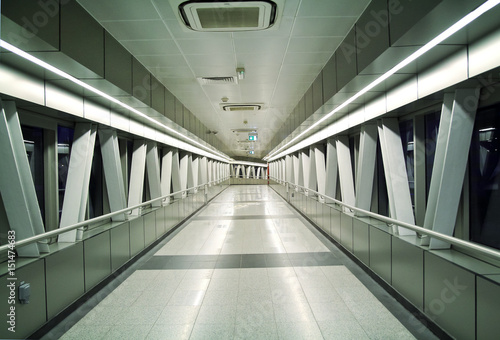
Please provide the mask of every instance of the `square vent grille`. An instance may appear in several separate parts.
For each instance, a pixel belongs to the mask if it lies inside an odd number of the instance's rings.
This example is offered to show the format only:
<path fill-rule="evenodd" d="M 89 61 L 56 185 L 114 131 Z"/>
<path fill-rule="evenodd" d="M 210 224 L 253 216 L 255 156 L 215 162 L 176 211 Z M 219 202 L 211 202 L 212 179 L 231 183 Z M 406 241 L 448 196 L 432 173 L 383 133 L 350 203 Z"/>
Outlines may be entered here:
<path fill-rule="evenodd" d="M 269 0 L 249 1 L 188 1 L 181 3 L 178 8 L 180 15 L 187 27 L 197 31 L 218 32 L 231 31 L 263 30 L 270 27 L 275 23 L 276 19 L 277 6 L 274 2 Z"/>
<path fill-rule="evenodd" d="M 225 85 L 238 84 L 238 80 L 236 76 L 223 76 L 221 77 L 199 77 L 197 78 L 198 82 L 202 85 Z"/>
<path fill-rule="evenodd" d="M 247 111 L 257 111 L 261 110 L 262 106 L 258 104 L 220 104 L 223 110 L 226 111 L 234 112 Z"/>

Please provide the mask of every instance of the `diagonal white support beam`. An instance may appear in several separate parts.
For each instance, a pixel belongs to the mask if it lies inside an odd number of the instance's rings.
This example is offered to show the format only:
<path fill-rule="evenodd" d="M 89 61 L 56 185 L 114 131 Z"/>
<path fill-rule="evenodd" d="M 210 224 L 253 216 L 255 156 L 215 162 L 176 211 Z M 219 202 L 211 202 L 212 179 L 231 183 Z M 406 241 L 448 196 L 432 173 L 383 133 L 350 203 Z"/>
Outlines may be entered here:
<path fill-rule="evenodd" d="M 429 213 L 424 220 L 424 227 L 430 227 L 428 219 L 432 219 L 432 230 L 451 236 L 453 235 L 468 158 L 468 153 L 463 150 L 468 150 L 471 142 L 478 101 L 479 92 L 473 89 L 457 89 L 454 95 L 450 118 L 440 122 L 439 135 L 441 135 L 443 125 L 443 136 L 438 136 L 439 150 L 436 150 L 435 161 L 431 181 L 428 209 Z M 430 242 L 430 249 L 446 249 L 450 247 L 448 243 L 432 238 Z M 448 95 L 443 106 L 443 113 L 447 115 L 450 99 Z M 429 206 L 434 203 L 435 209 Z"/>
<path fill-rule="evenodd" d="M 181 183 L 180 161 L 179 160 L 179 150 L 177 149 L 173 149 L 172 158 L 172 186 L 173 192 L 178 192 L 182 190 Z M 178 194 L 173 197 L 176 198 L 182 198 L 182 194 Z"/>
<path fill-rule="evenodd" d="M 193 160 L 193 156 L 190 152 L 188 155 L 187 172 L 187 183 L 186 187 L 189 188 L 195 187 L 194 186 L 194 171 Z M 193 194 L 194 190 L 193 190 L 188 191 Z"/>
<path fill-rule="evenodd" d="M 292 155 L 293 165 L 293 169 L 294 167 L 293 174 L 293 183 L 297 185 L 299 185 L 299 173 L 300 163 L 299 156 L 298 154 L 294 154 Z"/>
<path fill-rule="evenodd" d="M 322 195 L 325 195 L 326 191 L 325 189 L 326 177 L 326 173 L 325 152 L 324 147 L 320 145 L 316 145 L 312 148 L 314 148 L 314 157 L 316 173 L 317 185 L 318 192 Z"/>
<path fill-rule="evenodd" d="M 196 156 L 193 156 L 192 164 L 193 182 L 193 186 L 198 186 L 200 182 L 199 183 L 200 173 L 200 162 L 201 158 Z"/>
<path fill-rule="evenodd" d="M 378 128 L 385 174 L 387 185 L 388 194 L 391 217 L 400 221 L 411 224 L 415 223 L 408 181 L 405 158 L 403 151 L 399 128 L 399 124 L 397 118 L 386 118 L 379 122 Z M 393 230 L 401 235 L 414 235 L 414 232 L 401 227 L 398 227 Z"/>
<path fill-rule="evenodd" d="M 261 175 L 262 167 L 258 167 L 257 170 L 256 177 L 259 178 L 260 178 L 262 174 Z"/>
<path fill-rule="evenodd" d="M 302 173 L 303 177 L 302 181 L 302 185 L 306 187 L 309 185 L 310 169 L 310 165 L 309 150 L 305 151 L 301 151 L 302 167 Z"/>
<path fill-rule="evenodd" d="M 167 195 L 171 193 L 172 174 L 173 150 L 169 149 L 165 151 L 162 157 L 161 181 L 161 195 L 163 196 Z M 166 203 L 170 202 L 170 196 L 165 201 Z"/>
<path fill-rule="evenodd" d="M 207 182 L 207 159 L 205 156 L 200 159 L 199 170 L 199 184 L 206 184 Z"/>
<path fill-rule="evenodd" d="M 337 155 L 338 159 L 339 172 L 339 176 L 341 189 L 342 201 L 347 204 L 351 205 L 355 205 L 355 196 L 353 176 L 352 168 L 351 157 L 349 146 L 349 141 L 348 136 L 338 136 L 336 142 Z"/>
<path fill-rule="evenodd" d="M 369 211 L 371 207 L 372 194 L 373 188 L 376 158 L 377 136 L 377 126 L 374 124 L 366 124 L 361 127 L 357 174 L 356 179 L 356 207 Z"/>
<path fill-rule="evenodd" d="M 180 182 L 180 186 L 181 190 L 185 190 L 187 188 L 188 176 L 188 170 L 189 154 L 185 152 L 180 152 L 179 158 L 179 162 Z"/>
<path fill-rule="evenodd" d="M 325 195 L 334 198 L 336 197 L 337 188 L 338 166 L 338 162 L 336 144 L 334 140 L 329 139 L 327 142 L 326 168 L 325 179 Z"/>
<path fill-rule="evenodd" d="M 147 154 L 146 159 L 149 189 L 151 199 L 161 197 L 161 181 L 159 161 L 159 157 L 157 143 L 149 141 L 147 143 Z M 157 207 L 163 206 L 161 200 L 153 203 L 152 206 Z"/>
<path fill-rule="evenodd" d="M 315 149 L 314 147 L 310 147 L 309 154 L 309 178 L 307 183 L 307 187 L 312 190 L 317 191 L 317 177 L 316 164 Z"/>
<path fill-rule="evenodd" d="M 98 132 L 101 150 L 104 173 L 108 198 L 111 212 L 121 210 L 126 207 L 126 196 L 121 163 L 118 139 L 116 130 L 110 129 L 99 129 Z M 112 221 L 124 221 L 126 218 L 126 214 L 113 216 Z"/>
<path fill-rule="evenodd" d="M 147 148 L 146 144 L 144 140 L 134 140 L 133 149 L 132 160 L 129 189 L 128 206 L 129 207 L 142 203 L 144 186 L 144 181 L 146 161 L 146 156 Z M 140 213 L 140 209 L 133 209 L 131 214 L 137 217 Z"/>
<path fill-rule="evenodd" d="M 208 160 L 207 165 L 207 167 L 208 181 L 211 182 L 214 180 L 213 173 L 213 162 L 212 160 Z M 212 183 L 210 183 L 209 186 L 212 186 Z"/>
<path fill-rule="evenodd" d="M 35 189 L 28 162 L 26 155 L 21 128 L 16 107 L 14 102 L 2 102 L 0 99 L 0 109 L 1 113 L 0 122 L 0 191 L 9 223 L 10 229 L 15 232 L 15 239 L 19 240 L 34 236 L 45 232 L 39 206 L 37 201 Z M 30 245 L 16 248 L 18 256 L 23 257 L 35 257 L 39 256 L 40 252 L 49 252 L 48 245 L 44 243 L 35 243 Z"/>
<path fill-rule="evenodd" d="M 65 227 L 83 221 L 85 217 L 87 206 L 91 169 L 96 136 L 96 126 L 86 123 L 77 123 L 75 126 L 74 139 L 71 151 L 68 173 L 60 223 L 60 227 Z M 81 238 L 83 231 L 73 230 L 59 235 L 58 242 L 75 242 Z"/>

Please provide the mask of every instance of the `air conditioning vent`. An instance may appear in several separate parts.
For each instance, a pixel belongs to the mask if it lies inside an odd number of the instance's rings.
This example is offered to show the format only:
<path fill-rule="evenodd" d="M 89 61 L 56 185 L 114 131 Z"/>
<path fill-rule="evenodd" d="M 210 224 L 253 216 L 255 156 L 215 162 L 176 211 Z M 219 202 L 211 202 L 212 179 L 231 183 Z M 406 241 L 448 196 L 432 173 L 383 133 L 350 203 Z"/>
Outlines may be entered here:
<path fill-rule="evenodd" d="M 237 112 L 244 111 L 257 111 L 261 110 L 262 106 L 257 104 L 221 104 L 222 109 L 225 111 Z"/>
<path fill-rule="evenodd" d="M 261 30 L 271 27 L 276 21 L 277 6 L 274 2 L 269 0 L 247 1 L 236 1 L 232 0 L 224 1 L 212 1 L 192 0 L 181 3 L 178 8 L 180 15 L 186 26 L 196 31 L 219 32 L 228 32 L 254 30 Z"/>
<path fill-rule="evenodd" d="M 221 77 L 199 77 L 197 78 L 200 84 L 203 85 L 221 85 L 234 84 L 238 84 L 238 81 L 236 76 L 225 76 Z"/>

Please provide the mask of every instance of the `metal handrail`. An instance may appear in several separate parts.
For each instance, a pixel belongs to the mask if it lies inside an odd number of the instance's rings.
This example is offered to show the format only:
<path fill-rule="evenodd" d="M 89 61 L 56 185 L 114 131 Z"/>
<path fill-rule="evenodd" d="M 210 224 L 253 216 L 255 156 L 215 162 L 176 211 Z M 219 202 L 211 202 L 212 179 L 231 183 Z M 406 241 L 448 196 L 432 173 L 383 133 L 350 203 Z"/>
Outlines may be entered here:
<path fill-rule="evenodd" d="M 334 203 L 347 208 L 351 210 L 387 223 L 403 227 L 414 231 L 420 234 L 426 235 L 446 242 L 463 249 L 471 251 L 471 253 L 479 255 L 485 255 L 495 260 L 500 261 L 500 251 L 460 239 L 415 225 L 400 221 L 350 205 L 306 187 L 291 183 L 287 181 L 282 181 L 270 176 L 273 181 L 280 183 L 287 183 L 294 187 L 300 188 L 306 191 L 314 193 L 321 197 L 325 198 Z"/>
<path fill-rule="evenodd" d="M 216 182 L 222 182 L 227 180 L 230 176 L 227 176 L 221 179 L 212 181 L 179 191 L 155 198 L 145 202 L 113 212 L 90 219 L 68 226 L 50 231 L 17 241 L 15 243 L 15 248 L 24 246 L 59 235 L 63 233 L 83 227 L 92 224 L 103 221 L 118 215 L 125 214 L 131 214 L 132 210 L 134 210 L 161 200 L 196 189 L 201 188 Z M 0 246 L 0 255 L 12 248 L 9 244 Z"/>

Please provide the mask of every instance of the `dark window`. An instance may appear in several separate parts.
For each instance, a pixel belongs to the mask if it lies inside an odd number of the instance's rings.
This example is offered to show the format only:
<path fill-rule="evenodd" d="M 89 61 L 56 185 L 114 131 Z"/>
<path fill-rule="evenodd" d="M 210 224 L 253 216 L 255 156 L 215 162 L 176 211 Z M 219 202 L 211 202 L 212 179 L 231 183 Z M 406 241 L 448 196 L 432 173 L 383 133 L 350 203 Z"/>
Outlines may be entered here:
<path fill-rule="evenodd" d="M 470 233 L 471 240 L 485 245 L 500 249 L 500 227 L 498 221 L 500 221 L 500 147 L 499 143 L 500 131 L 500 104 L 492 107 L 486 108 L 478 111 L 475 124 L 472 140 L 469 159 L 470 165 Z"/>
<path fill-rule="evenodd" d="M 413 124 L 413 120 L 408 120 L 399 123 L 402 144 L 408 180 L 408 182 L 411 198 L 413 208 L 414 206 L 414 147 Z"/>
<path fill-rule="evenodd" d="M 100 145 L 98 135 L 96 138 L 94 149 L 94 154 L 92 160 L 89 188 L 88 205 L 88 217 L 92 218 L 103 215 L 103 172 L 102 157 Z"/>
<path fill-rule="evenodd" d="M 59 201 L 59 217 L 61 216 L 64 197 L 65 192 L 69 166 L 70 154 L 72 143 L 73 143 L 74 129 L 65 127 L 58 126 L 58 142 L 57 146 L 58 160 L 58 179 Z"/>
<path fill-rule="evenodd" d="M 429 193 L 432 173 L 433 168 L 438 136 L 438 132 L 440 120 L 440 112 L 439 111 L 432 113 L 425 116 L 425 149 L 426 183 L 426 199 Z"/>
<path fill-rule="evenodd" d="M 22 132 L 28 161 L 32 177 L 39 206 L 43 222 L 45 219 L 45 212 L 44 189 L 44 156 L 43 149 L 44 151 L 43 138 L 43 129 L 34 127 L 22 126 Z"/>
<path fill-rule="evenodd" d="M 377 177 L 376 181 L 378 197 L 378 209 L 377 213 L 385 216 L 389 216 L 388 196 L 386 180 L 385 175 L 382 155 L 381 151 L 380 140 L 378 140 L 377 145 L 377 156 L 376 161 Z"/>

